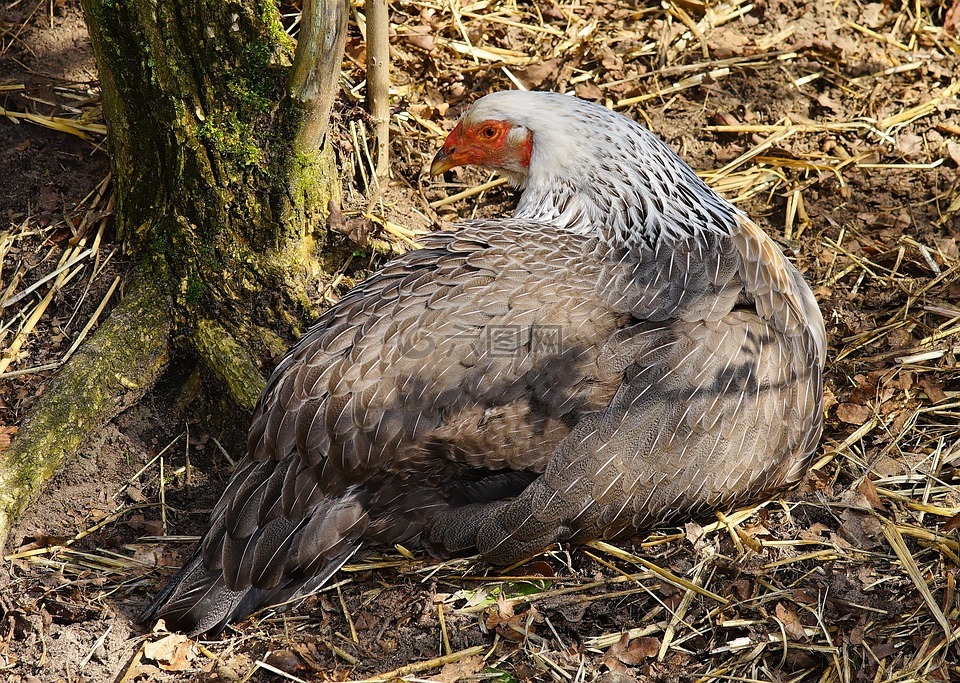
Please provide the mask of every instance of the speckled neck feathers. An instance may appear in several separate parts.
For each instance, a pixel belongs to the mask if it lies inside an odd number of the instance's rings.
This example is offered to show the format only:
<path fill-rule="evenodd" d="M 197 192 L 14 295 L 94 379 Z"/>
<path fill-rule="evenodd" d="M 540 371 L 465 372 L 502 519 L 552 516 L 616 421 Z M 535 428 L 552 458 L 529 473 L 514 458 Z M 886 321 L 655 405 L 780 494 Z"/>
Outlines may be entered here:
<path fill-rule="evenodd" d="M 655 135 L 632 121 L 600 105 L 556 93 L 509 91 L 490 94 L 476 102 L 467 115 L 477 120 L 502 119 L 532 131 L 533 149 L 528 175 L 506 174 L 513 184 L 524 189 L 515 216 L 548 222 L 584 234 L 597 232 L 613 246 L 633 248 L 651 247 L 661 239 L 678 240 L 710 233 L 731 234 L 739 211 L 711 190 L 682 159 Z"/>

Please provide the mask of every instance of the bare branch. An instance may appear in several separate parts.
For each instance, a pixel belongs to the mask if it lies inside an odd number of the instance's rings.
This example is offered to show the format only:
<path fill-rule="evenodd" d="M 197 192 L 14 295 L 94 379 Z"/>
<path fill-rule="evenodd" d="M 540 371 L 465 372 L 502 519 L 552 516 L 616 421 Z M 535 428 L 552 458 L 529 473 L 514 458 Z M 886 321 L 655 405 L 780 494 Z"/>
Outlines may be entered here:
<path fill-rule="evenodd" d="M 374 128 L 377 143 L 376 174 L 378 178 L 384 178 L 389 172 L 389 120 L 390 116 L 389 97 L 389 17 L 387 0 L 365 0 L 367 56 L 367 102 Z"/>
<path fill-rule="evenodd" d="M 296 141 L 298 150 L 315 150 L 321 146 L 326 131 L 330 113 L 337 94 L 337 87 L 345 43 L 348 11 L 347 0 L 304 0 L 301 17 L 301 25 L 293 65 L 287 83 L 287 94 L 291 101 L 305 110 L 305 119 Z"/>

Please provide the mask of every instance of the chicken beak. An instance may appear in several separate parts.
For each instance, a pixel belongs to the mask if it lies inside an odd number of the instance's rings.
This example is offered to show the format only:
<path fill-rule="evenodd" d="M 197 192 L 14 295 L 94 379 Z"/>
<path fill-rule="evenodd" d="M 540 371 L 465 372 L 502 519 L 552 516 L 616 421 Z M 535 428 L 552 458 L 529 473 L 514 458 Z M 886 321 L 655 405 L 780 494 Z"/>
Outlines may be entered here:
<path fill-rule="evenodd" d="M 456 148 L 453 148 L 449 155 L 442 147 L 436 154 L 432 161 L 430 168 L 430 176 L 437 176 L 461 164 L 455 158 Z"/>
<path fill-rule="evenodd" d="M 457 154 L 459 148 L 462 141 L 463 127 L 463 123 L 461 120 L 447 137 L 442 147 L 436 154 L 431 164 L 430 171 L 430 176 L 437 176 L 453 168 L 460 166 L 464 164 L 464 160 L 462 156 Z"/>

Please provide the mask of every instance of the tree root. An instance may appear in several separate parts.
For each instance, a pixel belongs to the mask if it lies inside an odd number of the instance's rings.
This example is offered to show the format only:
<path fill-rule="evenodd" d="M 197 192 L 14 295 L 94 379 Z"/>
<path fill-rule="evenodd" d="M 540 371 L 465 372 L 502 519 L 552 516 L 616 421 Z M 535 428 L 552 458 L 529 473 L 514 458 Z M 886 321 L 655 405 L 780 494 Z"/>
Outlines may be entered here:
<path fill-rule="evenodd" d="M 48 385 L 42 397 L 23 420 L 16 438 L 9 448 L 0 455 L 0 550 L 4 547 L 13 521 L 63 462 L 72 455 L 94 431 L 135 403 L 153 387 L 168 364 L 172 325 L 168 303 L 163 293 L 144 268 L 134 270 L 132 283 L 122 300 L 109 317 Z"/>
<path fill-rule="evenodd" d="M 233 402 L 248 413 L 252 414 L 257 400 L 265 385 L 265 380 L 250 355 L 222 325 L 209 319 L 202 319 L 194 323 L 191 338 L 191 342 L 199 355 L 202 363 L 225 389 Z"/>

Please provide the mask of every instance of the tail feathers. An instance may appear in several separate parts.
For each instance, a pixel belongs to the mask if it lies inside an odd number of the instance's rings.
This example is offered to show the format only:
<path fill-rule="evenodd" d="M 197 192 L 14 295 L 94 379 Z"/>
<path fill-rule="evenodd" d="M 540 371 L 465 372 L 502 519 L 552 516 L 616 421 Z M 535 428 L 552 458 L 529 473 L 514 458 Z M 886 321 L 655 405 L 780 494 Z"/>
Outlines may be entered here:
<path fill-rule="evenodd" d="M 320 572 L 304 580 L 291 578 L 275 587 L 267 589 L 252 587 L 231 589 L 226 583 L 223 571 L 208 569 L 204 564 L 202 555 L 198 552 L 172 577 L 166 585 L 138 616 L 137 622 L 143 624 L 163 618 L 168 629 L 189 633 L 192 637 L 201 634 L 218 635 L 229 622 L 241 620 L 264 606 L 275 606 L 280 612 L 295 606 L 304 598 L 319 590 L 359 549 L 358 543 L 343 548 L 340 554 L 330 559 Z"/>

